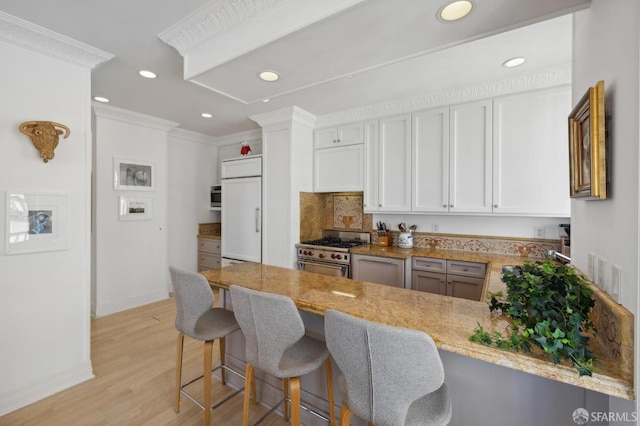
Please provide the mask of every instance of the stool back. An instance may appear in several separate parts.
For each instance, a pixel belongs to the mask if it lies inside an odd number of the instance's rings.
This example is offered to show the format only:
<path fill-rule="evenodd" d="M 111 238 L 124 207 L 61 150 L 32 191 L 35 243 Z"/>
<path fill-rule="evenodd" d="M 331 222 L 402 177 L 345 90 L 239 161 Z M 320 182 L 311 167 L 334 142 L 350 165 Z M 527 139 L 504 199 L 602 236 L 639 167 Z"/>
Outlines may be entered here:
<path fill-rule="evenodd" d="M 281 372 L 280 362 L 286 349 L 296 343 L 304 336 L 305 330 L 303 322 L 293 301 L 287 297 L 258 291 L 238 286 L 232 284 L 230 291 L 235 316 L 245 337 L 246 345 L 246 361 L 263 371 L 279 377 Z"/>
<path fill-rule="evenodd" d="M 410 405 L 418 399 L 439 389 L 444 384 L 444 369 L 437 349 L 432 339 L 427 334 L 418 331 L 384 325 L 356 318 L 334 310 L 326 310 L 325 315 L 325 335 L 328 349 L 342 373 L 346 391 L 343 396 L 349 407 L 357 416 L 377 425 L 404 425 Z"/>
<path fill-rule="evenodd" d="M 215 302 L 215 298 L 207 281 L 201 274 L 186 271 L 170 266 L 170 272 L 175 301 L 176 301 L 176 314 L 175 325 L 177 330 L 188 336 L 198 339 L 198 334 L 196 328 L 199 319 L 208 311 L 212 308 Z"/>

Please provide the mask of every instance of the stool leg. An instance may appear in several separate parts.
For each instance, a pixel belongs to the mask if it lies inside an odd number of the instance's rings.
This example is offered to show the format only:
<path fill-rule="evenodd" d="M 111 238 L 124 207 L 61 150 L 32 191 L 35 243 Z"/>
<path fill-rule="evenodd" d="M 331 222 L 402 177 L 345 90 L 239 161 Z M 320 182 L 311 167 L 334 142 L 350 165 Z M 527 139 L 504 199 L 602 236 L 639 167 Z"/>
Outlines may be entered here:
<path fill-rule="evenodd" d="M 184 337 L 184 333 L 179 333 L 177 339 L 177 344 L 176 367 L 176 378 L 175 401 L 175 412 L 178 413 L 180 408 L 180 391 L 181 383 L 182 363 L 183 351 Z"/>
<path fill-rule="evenodd" d="M 220 365 L 223 366 L 225 365 L 225 337 L 221 337 L 219 340 L 220 358 Z M 224 367 L 220 368 L 221 376 L 221 381 L 222 385 L 226 385 L 226 372 Z"/>
<path fill-rule="evenodd" d="M 245 375 L 244 397 L 243 402 L 243 426 L 248 426 L 249 422 L 248 420 L 249 416 L 249 405 L 250 393 L 249 389 L 252 388 L 253 389 L 254 397 L 255 398 L 254 368 L 250 363 L 249 363 L 246 364 Z M 253 381 L 254 385 L 250 386 Z"/>
<path fill-rule="evenodd" d="M 300 420 L 301 422 L 300 413 L 300 377 L 294 377 L 289 379 L 289 383 L 291 400 L 291 426 L 300 426 Z"/>
<path fill-rule="evenodd" d="M 211 412 L 212 380 L 212 357 L 213 341 L 205 341 L 204 348 L 204 366 L 203 370 L 204 382 L 204 401 L 203 403 L 205 415 L 204 422 L 206 426 L 210 425 Z"/>
<path fill-rule="evenodd" d="M 332 366 L 332 362 L 330 357 L 328 357 L 325 362 L 326 371 L 327 387 L 328 396 L 329 412 L 330 426 L 335 426 L 335 415 L 334 398 L 333 385 Z"/>
<path fill-rule="evenodd" d="M 342 403 L 344 404 L 341 406 L 340 415 L 340 426 L 349 426 L 349 422 L 352 415 L 351 411 L 346 403 Z"/>
<path fill-rule="evenodd" d="M 287 378 L 283 378 L 283 408 L 284 420 L 287 421 L 289 420 L 289 404 L 287 400 L 289 396 L 289 379 Z"/>

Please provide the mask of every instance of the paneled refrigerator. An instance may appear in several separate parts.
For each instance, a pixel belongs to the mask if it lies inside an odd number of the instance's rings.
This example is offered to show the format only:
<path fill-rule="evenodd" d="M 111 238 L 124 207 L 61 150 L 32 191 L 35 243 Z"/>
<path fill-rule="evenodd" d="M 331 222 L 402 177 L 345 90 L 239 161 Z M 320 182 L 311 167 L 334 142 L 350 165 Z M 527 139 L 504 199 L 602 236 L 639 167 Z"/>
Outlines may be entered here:
<path fill-rule="evenodd" d="M 247 261 L 262 263 L 262 231 L 262 180 L 261 175 L 262 167 L 262 159 L 259 155 L 246 158 L 226 160 L 221 163 L 221 235 L 222 267 L 235 263 Z"/>

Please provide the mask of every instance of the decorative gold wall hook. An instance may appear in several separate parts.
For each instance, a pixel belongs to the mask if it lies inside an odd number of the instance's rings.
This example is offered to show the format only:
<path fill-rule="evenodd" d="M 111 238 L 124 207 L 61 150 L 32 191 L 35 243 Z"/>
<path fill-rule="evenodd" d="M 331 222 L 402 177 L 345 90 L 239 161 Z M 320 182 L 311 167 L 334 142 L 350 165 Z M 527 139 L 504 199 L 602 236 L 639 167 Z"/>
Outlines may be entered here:
<path fill-rule="evenodd" d="M 55 122 L 47 121 L 29 121 L 20 123 L 19 130 L 30 137 L 34 145 L 40 153 L 40 156 L 45 163 L 54 158 L 54 151 L 58 144 L 60 135 L 65 135 L 62 137 L 67 138 L 70 134 L 70 129 L 66 126 Z"/>

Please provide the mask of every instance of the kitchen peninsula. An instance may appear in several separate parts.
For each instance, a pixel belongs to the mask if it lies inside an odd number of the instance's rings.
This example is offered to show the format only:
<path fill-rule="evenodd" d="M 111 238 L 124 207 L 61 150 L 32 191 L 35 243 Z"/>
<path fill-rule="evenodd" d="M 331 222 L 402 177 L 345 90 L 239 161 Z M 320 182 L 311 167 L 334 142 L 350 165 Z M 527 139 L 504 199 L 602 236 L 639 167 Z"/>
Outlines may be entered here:
<path fill-rule="evenodd" d="M 478 324 L 491 332 L 498 331 L 504 334 L 509 321 L 504 317 L 491 314 L 486 303 L 444 296 L 295 270 L 254 263 L 246 263 L 216 270 L 210 270 L 202 272 L 212 286 L 227 290 L 233 284 L 290 297 L 301 311 L 321 316 L 326 309 L 334 309 L 371 321 L 423 331 L 431 336 L 440 350 L 483 361 L 567 384 L 626 399 L 634 399 L 633 376 L 620 365 L 634 360 L 612 358 L 608 349 L 596 339 L 592 339 L 591 348 L 597 359 L 596 370 L 592 377 L 579 377 L 575 369 L 569 364 L 555 365 L 540 353 L 533 353 L 505 351 L 470 342 L 468 338 Z M 502 266 L 514 263 L 514 258 L 506 256 L 488 257 L 488 287 L 495 288 L 495 283 L 499 281 L 499 272 Z"/>

